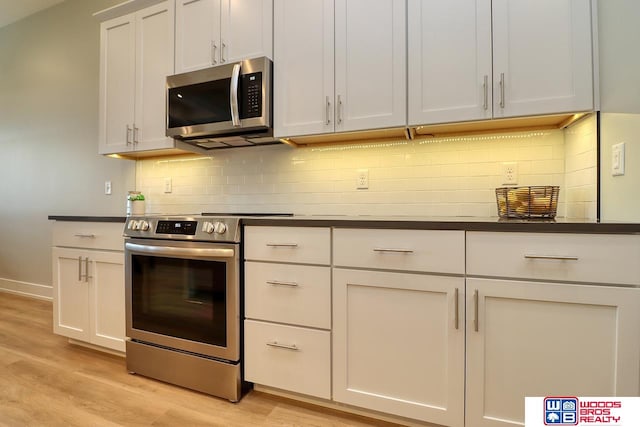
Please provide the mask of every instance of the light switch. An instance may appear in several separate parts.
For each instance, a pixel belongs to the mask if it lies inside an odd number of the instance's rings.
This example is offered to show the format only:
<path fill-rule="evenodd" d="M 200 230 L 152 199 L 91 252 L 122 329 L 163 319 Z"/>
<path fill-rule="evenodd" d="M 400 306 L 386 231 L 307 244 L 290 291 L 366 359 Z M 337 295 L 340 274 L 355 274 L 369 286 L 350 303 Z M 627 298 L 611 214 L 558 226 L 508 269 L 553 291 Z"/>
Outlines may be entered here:
<path fill-rule="evenodd" d="M 619 176 L 624 175 L 625 171 L 625 143 L 621 142 L 612 146 L 612 157 L 611 172 L 612 176 Z"/>

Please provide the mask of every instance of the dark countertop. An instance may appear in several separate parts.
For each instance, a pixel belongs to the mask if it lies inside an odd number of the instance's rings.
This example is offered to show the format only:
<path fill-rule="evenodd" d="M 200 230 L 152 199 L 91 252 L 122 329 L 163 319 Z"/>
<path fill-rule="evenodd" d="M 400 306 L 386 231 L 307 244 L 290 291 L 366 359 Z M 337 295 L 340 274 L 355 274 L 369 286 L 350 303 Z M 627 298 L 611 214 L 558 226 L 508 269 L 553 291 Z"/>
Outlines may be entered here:
<path fill-rule="evenodd" d="M 640 223 L 624 223 L 612 222 L 600 223 L 566 219 L 546 220 L 534 220 L 500 219 L 496 217 L 483 218 L 477 217 L 400 217 L 354 216 L 302 216 L 288 217 L 260 217 L 242 218 L 243 225 L 327 227 L 355 228 L 404 229 L 485 231 L 528 232 L 548 232 L 567 233 L 640 234 Z"/>
<path fill-rule="evenodd" d="M 126 216 L 67 216 L 53 215 L 49 215 L 48 218 L 50 220 L 60 221 L 81 222 L 107 222 L 124 223 L 126 220 Z"/>

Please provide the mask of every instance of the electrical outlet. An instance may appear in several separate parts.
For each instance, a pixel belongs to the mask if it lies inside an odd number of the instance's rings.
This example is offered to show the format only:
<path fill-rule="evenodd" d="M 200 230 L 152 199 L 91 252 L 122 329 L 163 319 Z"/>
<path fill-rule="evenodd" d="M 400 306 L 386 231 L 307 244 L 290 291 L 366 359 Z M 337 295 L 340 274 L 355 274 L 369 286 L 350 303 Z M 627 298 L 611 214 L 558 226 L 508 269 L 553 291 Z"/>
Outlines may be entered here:
<path fill-rule="evenodd" d="M 111 181 L 107 180 L 109 181 L 105 181 L 104 186 L 104 191 L 105 195 L 111 195 L 112 193 L 112 185 Z"/>
<path fill-rule="evenodd" d="M 502 164 L 502 180 L 503 185 L 514 185 L 518 183 L 518 164 L 515 162 L 506 162 Z"/>
<path fill-rule="evenodd" d="M 164 180 L 164 193 L 171 193 L 172 191 L 172 178 L 170 177 L 166 177 Z"/>
<path fill-rule="evenodd" d="M 369 187 L 369 173 L 368 169 L 359 169 L 357 172 L 357 183 L 356 188 L 359 189 L 368 189 Z"/>

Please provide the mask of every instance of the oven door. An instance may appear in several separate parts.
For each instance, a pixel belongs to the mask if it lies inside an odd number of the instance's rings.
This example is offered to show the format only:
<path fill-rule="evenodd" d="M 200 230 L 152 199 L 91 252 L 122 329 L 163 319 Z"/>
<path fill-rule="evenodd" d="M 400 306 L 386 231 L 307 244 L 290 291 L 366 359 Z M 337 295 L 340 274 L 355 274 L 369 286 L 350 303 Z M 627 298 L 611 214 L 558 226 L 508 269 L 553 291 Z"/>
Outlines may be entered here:
<path fill-rule="evenodd" d="M 141 239 L 127 239 L 125 243 L 126 323 L 127 336 L 131 339 L 235 362 L 239 360 L 239 252 L 237 244 L 211 243 Z"/>

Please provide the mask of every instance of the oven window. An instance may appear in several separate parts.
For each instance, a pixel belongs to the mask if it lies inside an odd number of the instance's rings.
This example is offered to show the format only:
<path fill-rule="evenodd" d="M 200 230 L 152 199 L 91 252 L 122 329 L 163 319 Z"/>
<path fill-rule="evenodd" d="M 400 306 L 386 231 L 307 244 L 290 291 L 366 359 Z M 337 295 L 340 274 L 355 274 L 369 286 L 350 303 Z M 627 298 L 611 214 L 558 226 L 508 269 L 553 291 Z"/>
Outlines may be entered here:
<path fill-rule="evenodd" d="M 196 260 L 139 255 L 132 255 L 132 320 L 133 328 L 179 338 L 226 347 L 227 340 L 226 309 L 226 262 Z"/>
<path fill-rule="evenodd" d="M 168 96 L 169 109 L 168 120 L 168 127 L 173 128 L 231 121 L 230 96 L 230 85 L 231 79 L 227 78 L 213 81 L 168 89 Z"/>

